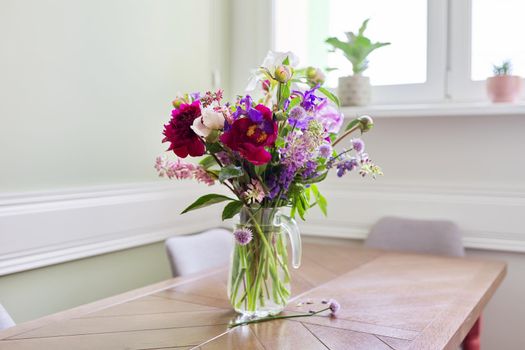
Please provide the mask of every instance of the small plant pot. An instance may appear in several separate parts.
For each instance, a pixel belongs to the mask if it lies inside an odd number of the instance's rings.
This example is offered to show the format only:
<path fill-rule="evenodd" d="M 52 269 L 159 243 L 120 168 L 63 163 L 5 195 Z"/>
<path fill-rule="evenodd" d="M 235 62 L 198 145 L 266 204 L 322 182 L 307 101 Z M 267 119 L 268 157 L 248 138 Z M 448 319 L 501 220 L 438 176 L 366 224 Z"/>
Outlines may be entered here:
<path fill-rule="evenodd" d="M 370 104 L 371 93 L 371 89 L 369 77 L 359 75 L 340 77 L 339 80 L 338 93 L 342 106 L 364 106 Z"/>
<path fill-rule="evenodd" d="M 515 102 L 519 97 L 521 92 L 522 86 L 522 78 L 518 76 L 506 75 L 500 76 L 494 76 L 487 79 L 487 91 L 488 95 L 492 102 L 496 103 Z"/>

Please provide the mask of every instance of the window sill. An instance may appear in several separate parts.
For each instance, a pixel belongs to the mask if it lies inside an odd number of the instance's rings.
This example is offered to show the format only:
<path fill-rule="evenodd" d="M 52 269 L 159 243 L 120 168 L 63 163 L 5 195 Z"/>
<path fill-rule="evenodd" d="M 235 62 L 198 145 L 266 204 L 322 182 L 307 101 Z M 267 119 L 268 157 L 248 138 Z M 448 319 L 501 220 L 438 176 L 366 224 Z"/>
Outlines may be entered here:
<path fill-rule="evenodd" d="M 424 104 L 374 105 L 355 107 L 342 107 L 341 110 L 346 118 L 353 118 L 364 114 L 369 115 L 374 118 L 413 118 L 450 116 L 455 117 L 490 116 L 525 116 L 525 102 L 521 102 L 515 103 L 501 103 L 495 104 L 487 102 L 471 103 L 446 103 Z"/>

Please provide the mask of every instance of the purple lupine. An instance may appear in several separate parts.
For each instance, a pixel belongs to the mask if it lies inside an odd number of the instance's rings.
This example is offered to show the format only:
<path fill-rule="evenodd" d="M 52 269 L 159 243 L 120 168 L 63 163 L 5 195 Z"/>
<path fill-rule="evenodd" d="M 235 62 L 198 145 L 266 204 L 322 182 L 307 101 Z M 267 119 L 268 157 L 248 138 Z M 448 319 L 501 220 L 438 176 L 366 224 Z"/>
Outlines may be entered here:
<path fill-rule="evenodd" d="M 315 177 L 318 175 L 317 170 L 317 162 L 312 160 L 308 160 L 306 164 L 302 174 L 303 179 L 310 179 Z"/>

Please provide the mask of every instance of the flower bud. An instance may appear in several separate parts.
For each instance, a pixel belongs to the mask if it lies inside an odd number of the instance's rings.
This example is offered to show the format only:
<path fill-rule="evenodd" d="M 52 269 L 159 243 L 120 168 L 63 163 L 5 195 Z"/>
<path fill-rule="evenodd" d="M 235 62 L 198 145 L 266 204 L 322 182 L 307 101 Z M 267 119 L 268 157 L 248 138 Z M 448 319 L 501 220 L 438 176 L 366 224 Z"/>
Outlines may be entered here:
<path fill-rule="evenodd" d="M 279 121 L 283 121 L 287 119 L 286 116 L 283 111 L 279 110 L 275 112 L 274 111 L 275 119 Z"/>
<path fill-rule="evenodd" d="M 292 67 L 285 65 L 281 65 L 276 68 L 274 73 L 275 77 L 276 80 L 282 83 L 286 83 L 287 82 L 291 79 L 293 74 L 293 70 Z"/>
<path fill-rule="evenodd" d="M 322 84 L 325 82 L 326 77 L 322 70 L 318 68 L 312 67 L 308 67 L 306 70 L 306 77 L 308 82 L 313 85 Z"/>
<path fill-rule="evenodd" d="M 265 92 L 269 92 L 270 90 L 271 84 L 269 80 L 267 79 L 263 81 L 262 82 L 262 88 Z"/>
<path fill-rule="evenodd" d="M 208 135 L 205 140 L 211 143 L 214 143 L 218 141 L 219 135 L 219 130 L 212 130 Z"/>
<path fill-rule="evenodd" d="M 182 103 L 185 103 L 185 100 L 181 97 L 176 97 L 172 102 L 172 104 L 174 108 L 178 109 Z"/>
<path fill-rule="evenodd" d="M 359 121 L 359 127 L 362 133 L 369 131 L 374 125 L 373 119 L 369 116 L 368 115 L 364 115 L 356 119 L 360 120 Z"/>

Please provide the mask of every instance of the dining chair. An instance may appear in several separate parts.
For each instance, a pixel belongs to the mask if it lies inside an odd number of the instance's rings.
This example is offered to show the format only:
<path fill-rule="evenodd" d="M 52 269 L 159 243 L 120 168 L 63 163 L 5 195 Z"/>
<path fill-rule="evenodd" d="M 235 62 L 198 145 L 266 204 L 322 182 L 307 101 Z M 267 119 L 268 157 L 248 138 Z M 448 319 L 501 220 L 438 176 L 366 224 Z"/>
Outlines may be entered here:
<path fill-rule="evenodd" d="M 450 256 L 463 257 L 465 253 L 459 229 L 455 223 L 445 220 L 419 220 L 395 217 L 383 217 L 372 227 L 365 242 L 366 247 L 386 250 L 390 250 Z M 480 344 L 481 315 L 465 338 L 462 344 L 462 350 L 479 350 Z"/>
<path fill-rule="evenodd" d="M 165 244 L 173 276 L 181 276 L 201 271 L 226 264 L 229 260 L 233 246 L 233 242 L 232 233 L 226 229 L 216 228 L 197 234 L 178 236 L 172 237 L 166 240 Z"/>
<path fill-rule="evenodd" d="M 5 308 L 0 303 L 0 330 L 2 330 L 11 327 L 15 325 L 15 323 Z"/>

